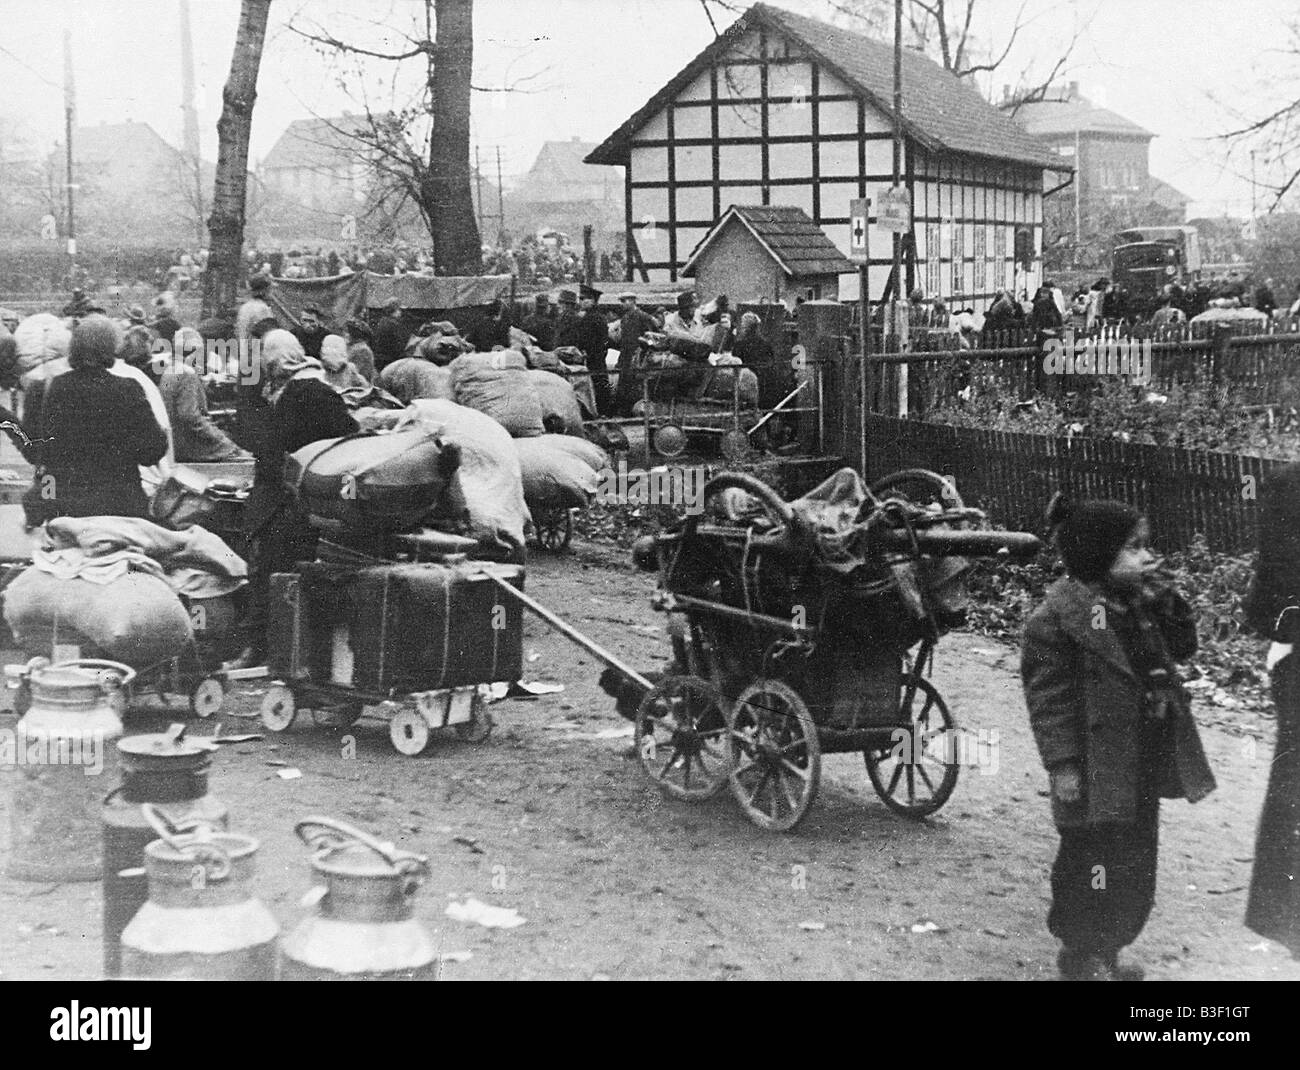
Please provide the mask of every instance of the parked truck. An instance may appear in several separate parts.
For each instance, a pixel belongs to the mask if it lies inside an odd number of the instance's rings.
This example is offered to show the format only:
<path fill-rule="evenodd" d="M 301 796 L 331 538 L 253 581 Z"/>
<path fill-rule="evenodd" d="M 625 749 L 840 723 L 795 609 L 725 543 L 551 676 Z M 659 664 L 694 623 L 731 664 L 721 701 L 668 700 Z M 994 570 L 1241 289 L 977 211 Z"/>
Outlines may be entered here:
<path fill-rule="evenodd" d="M 1202 265 L 1197 228 L 1189 226 L 1142 226 L 1123 231 L 1117 234 L 1112 263 L 1112 280 L 1127 296 L 1128 307 L 1145 319 L 1158 306 L 1163 287 L 1173 283 L 1187 289 L 1195 288 L 1201 280 Z"/>

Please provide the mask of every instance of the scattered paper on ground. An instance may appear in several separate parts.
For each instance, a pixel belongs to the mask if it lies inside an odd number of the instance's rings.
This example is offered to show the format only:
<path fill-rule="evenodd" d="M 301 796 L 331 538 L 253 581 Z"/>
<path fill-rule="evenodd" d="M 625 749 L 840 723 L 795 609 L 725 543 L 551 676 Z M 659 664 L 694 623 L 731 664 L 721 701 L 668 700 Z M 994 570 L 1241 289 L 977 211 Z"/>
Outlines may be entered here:
<path fill-rule="evenodd" d="M 277 770 L 277 775 L 284 780 L 300 779 L 303 775 L 301 770 L 296 768 L 286 768 Z"/>
<path fill-rule="evenodd" d="M 822 931 L 826 929 L 826 924 L 821 922 L 809 921 L 804 921 L 799 923 L 798 927 L 802 930 L 811 931 Z"/>
<path fill-rule="evenodd" d="M 471 897 L 463 903 L 453 902 L 447 906 L 445 914 L 452 919 L 468 923 L 474 923 L 491 928 L 513 928 L 525 923 L 526 919 L 522 917 L 513 909 L 489 905 Z"/>

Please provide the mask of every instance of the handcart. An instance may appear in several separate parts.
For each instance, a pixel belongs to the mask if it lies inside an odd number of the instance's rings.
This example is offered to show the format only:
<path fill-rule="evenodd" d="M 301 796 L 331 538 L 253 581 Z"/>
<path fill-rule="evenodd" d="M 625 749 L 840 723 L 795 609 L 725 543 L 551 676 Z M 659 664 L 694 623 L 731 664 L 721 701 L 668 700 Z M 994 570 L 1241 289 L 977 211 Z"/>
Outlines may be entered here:
<path fill-rule="evenodd" d="M 965 507 L 951 482 L 927 470 L 904 470 L 879 481 L 868 489 L 852 533 L 861 559 L 827 552 L 806 520 L 763 483 L 744 474 L 724 473 L 706 485 L 704 513 L 655 538 L 648 564 L 661 572 L 655 607 L 669 613 L 677 666 L 646 693 L 636 715 L 635 748 L 644 773 L 671 797 L 694 801 L 710 798 L 727 785 L 748 818 L 764 829 L 790 830 L 805 816 L 818 790 L 823 753 L 861 752 L 871 784 L 887 807 L 904 816 L 921 819 L 942 807 L 956 787 L 961 755 L 956 719 L 929 676 L 936 642 L 959 618 L 954 598 L 968 555 L 1033 555 L 1041 544 L 1033 535 L 978 529 L 984 514 Z M 737 499 L 751 508 L 735 516 Z"/>
<path fill-rule="evenodd" d="M 494 725 L 486 707 L 495 689 L 506 690 L 518 674 L 517 667 L 503 679 L 485 679 L 411 691 L 357 686 L 351 682 L 353 656 L 346 627 L 336 625 L 325 638 L 332 647 L 326 672 L 312 671 L 303 635 L 311 626 L 297 573 L 272 577 L 273 632 L 285 650 L 272 650 L 273 679 L 260 704 L 260 721 L 267 730 L 278 734 L 289 730 L 300 711 L 310 710 L 315 725 L 343 730 L 365 717 L 388 722 L 391 745 L 402 755 L 417 756 L 425 751 L 435 730 L 450 729 L 465 742 L 480 743 L 487 739 Z M 464 554 L 478 545 L 470 538 L 427 530 L 389 535 L 387 548 L 404 546 L 410 564 L 440 564 L 465 566 L 465 575 L 495 591 L 493 579 L 512 592 L 509 578 L 523 571 L 517 566 L 504 566 L 488 562 L 468 562 Z M 343 547 L 331 545 L 337 560 L 365 567 L 396 563 L 347 551 Z M 506 642 L 520 643 L 518 613 L 502 621 Z M 425 621 L 404 621 L 412 629 L 424 627 Z"/>

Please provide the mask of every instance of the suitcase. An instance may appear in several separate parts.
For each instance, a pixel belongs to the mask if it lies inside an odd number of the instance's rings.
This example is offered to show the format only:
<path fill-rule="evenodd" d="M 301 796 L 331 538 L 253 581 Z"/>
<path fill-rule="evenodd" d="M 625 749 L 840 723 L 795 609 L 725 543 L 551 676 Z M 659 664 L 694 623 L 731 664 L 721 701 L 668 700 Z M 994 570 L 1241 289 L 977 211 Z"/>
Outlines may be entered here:
<path fill-rule="evenodd" d="M 281 679 L 330 683 L 382 694 L 405 693 L 519 679 L 522 674 L 522 608 L 481 571 L 488 568 L 522 591 L 525 570 L 518 566 L 471 562 L 461 566 L 406 564 L 362 568 L 317 562 L 302 564 L 301 575 L 272 577 L 270 668 Z"/>

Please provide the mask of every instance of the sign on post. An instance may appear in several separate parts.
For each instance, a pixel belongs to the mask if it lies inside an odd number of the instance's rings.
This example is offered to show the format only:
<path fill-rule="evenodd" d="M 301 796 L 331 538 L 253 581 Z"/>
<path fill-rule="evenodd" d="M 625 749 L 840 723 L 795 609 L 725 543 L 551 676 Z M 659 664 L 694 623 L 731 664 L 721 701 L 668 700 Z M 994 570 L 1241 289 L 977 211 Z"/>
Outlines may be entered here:
<path fill-rule="evenodd" d="M 869 198 L 853 198 L 850 203 L 850 239 L 849 260 L 864 266 L 868 261 L 868 240 L 867 231 L 871 202 Z"/>
<path fill-rule="evenodd" d="M 910 230 L 911 221 L 910 198 L 905 187 L 898 186 L 886 190 L 880 197 L 877 222 L 882 229 L 893 232 L 906 233 Z"/>

